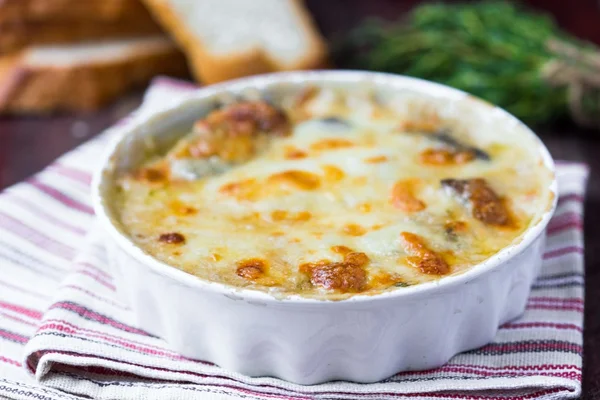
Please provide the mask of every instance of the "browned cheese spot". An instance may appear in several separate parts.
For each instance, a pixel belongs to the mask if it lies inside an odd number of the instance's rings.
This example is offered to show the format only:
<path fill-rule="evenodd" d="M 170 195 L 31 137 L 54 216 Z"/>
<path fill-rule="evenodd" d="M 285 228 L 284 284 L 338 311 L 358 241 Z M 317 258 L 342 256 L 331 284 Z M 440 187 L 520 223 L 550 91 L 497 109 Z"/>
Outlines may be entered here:
<path fill-rule="evenodd" d="M 307 211 L 295 212 L 290 212 L 283 210 L 276 210 L 271 213 L 271 220 L 275 222 L 297 222 L 308 221 L 312 217 L 311 213 Z"/>
<path fill-rule="evenodd" d="M 391 204 L 396 208 L 408 213 L 421 211 L 426 208 L 426 204 L 414 195 L 414 187 L 418 182 L 412 179 L 405 179 L 397 182 L 392 188 L 390 200 Z"/>
<path fill-rule="evenodd" d="M 312 150 L 318 151 L 329 150 L 334 150 L 338 149 L 347 148 L 354 146 L 354 143 L 346 139 L 340 138 L 326 138 L 328 139 L 323 139 L 314 143 L 310 146 Z"/>
<path fill-rule="evenodd" d="M 404 121 L 400 124 L 399 129 L 406 132 L 418 132 L 433 133 L 439 131 L 441 124 L 439 117 L 436 115 L 432 115 L 427 118 L 423 118 L 418 120 L 410 120 Z"/>
<path fill-rule="evenodd" d="M 159 164 L 151 167 L 147 167 L 141 168 L 137 170 L 133 173 L 133 178 L 140 181 L 144 181 L 150 183 L 160 183 L 166 181 L 168 178 L 168 172 L 166 164 L 160 163 Z"/>
<path fill-rule="evenodd" d="M 337 246 L 332 246 L 331 249 L 334 252 L 343 256 L 344 256 L 352 252 L 352 249 L 351 249 L 346 246 L 341 245 Z"/>
<path fill-rule="evenodd" d="M 372 209 L 372 205 L 368 203 L 363 203 L 358 206 L 358 210 L 364 213 L 369 213 Z"/>
<path fill-rule="evenodd" d="M 332 290 L 336 290 L 343 293 L 354 292 L 360 292 L 366 289 L 367 278 L 367 274 L 364 267 L 368 264 L 369 260 L 365 253 L 351 252 L 345 255 L 343 262 L 333 262 L 326 260 L 322 260 L 315 263 L 307 263 L 300 266 L 300 271 L 308 275 L 311 283 L 315 286 L 317 286 Z"/>
<path fill-rule="evenodd" d="M 288 146 L 285 150 L 285 155 L 284 157 L 289 160 L 301 159 L 307 157 L 307 153 L 304 150 L 298 149 L 292 146 Z"/>
<path fill-rule="evenodd" d="M 258 195 L 260 188 L 255 179 L 251 178 L 252 179 L 248 179 L 235 182 L 232 182 L 225 184 L 219 188 L 219 193 L 224 195 L 231 196 L 235 198 L 240 201 L 249 200 L 255 199 Z"/>
<path fill-rule="evenodd" d="M 193 215 L 197 213 L 198 211 L 196 208 L 186 204 L 178 200 L 174 200 L 169 203 L 169 207 L 171 211 L 175 214 L 179 216 L 184 216 Z"/>
<path fill-rule="evenodd" d="M 324 165 L 322 168 L 324 172 L 325 179 L 330 182 L 334 182 L 342 180 L 345 176 L 344 172 L 339 168 L 333 165 Z"/>
<path fill-rule="evenodd" d="M 367 231 L 365 228 L 357 224 L 348 224 L 344 226 L 343 231 L 346 234 L 353 236 L 360 236 L 364 235 Z"/>
<path fill-rule="evenodd" d="M 273 183 L 301 190 L 316 190 L 320 185 L 320 179 L 318 175 L 310 172 L 297 170 L 291 170 L 274 174 L 267 179 L 268 183 Z"/>
<path fill-rule="evenodd" d="M 164 233 L 159 236 L 159 241 L 164 243 L 173 244 L 184 244 L 185 242 L 185 237 L 181 234 L 176 232 L 172 232 L 170 233 Z"/>
<path fill-rule="evenodd" d="M 368 158 L 364 160 L 367 163 L 382 163 L 388 160 L 388 157 L 383 155 L 379 155 L 381 156 L 376 156 Z"/>
<path fill-rule="evenodd" d="M 383 271 L 379 271 L 372 274 L 369 283 L 370 289 L 379 288 L 379 289 L 388 288 L 394 286 L 410 286 L 404 283 L 405 279 L 400 276 Z"/>
<path fill-rule="evenodd" d="M 431 148 L 424 151 L 420 154 L 420 162 L 424 164 L 439 166 L 456 165 L 460 165 L 475 160 L 475 155 L 473 151 L 465 150 L 434 149 Z"/>
<path fill-rule="evenodd" d="M 238 276 L 248 280 L 255 280 L 263 276 L 266 272 L 268 265 L 268 263 L 264 260 L 256 258 L 242 260 L 237 263 L 237 268 L 236 272 Z"/>
<path fill-rule="evenodd" d="M 400 235 L 405 252 L 410 256 L 407 259 L 408 263 L 412 266 L 419 269 L 423 273 L 430 275 L 443 275 L 448 273 L 450 268 L 446 261 L 438 254 L 427 246 L 425 239 L 416 234 L 408 232 L 402 232 Z"/>

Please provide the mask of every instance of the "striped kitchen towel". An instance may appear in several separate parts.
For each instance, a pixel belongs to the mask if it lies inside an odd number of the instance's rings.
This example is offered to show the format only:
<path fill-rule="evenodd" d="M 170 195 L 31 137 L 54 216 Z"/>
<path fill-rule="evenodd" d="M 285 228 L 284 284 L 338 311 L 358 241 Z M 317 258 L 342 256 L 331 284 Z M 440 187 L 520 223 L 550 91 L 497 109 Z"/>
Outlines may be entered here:
<path fill-rule="evenodd" d="M 100 233 L 95 228 L 89 193 L 91 173 L 94 163 L 110 136 L 119 135 L 126 120 L 111 130 L 59 159 L 44 171 L 0 193 L 0 396 L 19 399 L 72 399 L 81 398 L 120 399 L 189 398 L 212 399 L 392 399 L 400 398 L 471 399 L 550 399 L 577 398 L 581 391 L 583 290 L 584 283 L 582 223 L 583 203 L 588 168 L 582 164 L 559 162 L 558 169 L 560 194 L 558 209 L 548 228 L 548 241 L 542 273 L 535 284 L 524 316 L 501 327 L 493 343 L 455 357 L 446 365 L 434 370 L 398 374 L 382 382 L 371 384 L 335 382 L 312 386 L 302 386 L 271 378 L 250 378 L 224 370 L 207 362 L 185 358 L 173 352 L 163 340 L 133 326 L 131 311 L 116 295 Z M 153 84 L 139 113 L 151 112 L 192 89 L 181 83 L 160 78 Z"/>

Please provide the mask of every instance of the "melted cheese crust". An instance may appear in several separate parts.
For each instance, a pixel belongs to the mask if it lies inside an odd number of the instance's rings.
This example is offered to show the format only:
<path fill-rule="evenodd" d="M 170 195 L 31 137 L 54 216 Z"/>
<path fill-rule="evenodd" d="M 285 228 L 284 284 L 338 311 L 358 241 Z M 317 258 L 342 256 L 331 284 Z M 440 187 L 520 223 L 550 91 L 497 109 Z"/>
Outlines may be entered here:
<path fill-rule="evenodd" d="M 150 254 L 170 265 L 206 280 L 269 291 L 277 295 L 297 294 L 308 297 L 339 299 L 358 294 L 373 294 L 434 280 L 468 270 L 517 240 L 548 205 L 550 174 L 542 164 L 537 148 L 529 144 L 520 144 L 507 135 L 461 127 L 460 119 L 445 118 L 442 112 L 432 111 L 430 104 L 407 113 L 406 99 L 392 99 L 382 105 L 369 94 L 324 89 L 291 97 L 281 103 L 291 122 L 291 134 L 272 139 L 267 147 L 250 160 L 198 179 L 141 180 L 135 173 L 120 177 L 116 205 L 121 223 L 134 242 Z M 497 195 L 510 215 L 511 224 L 493 225 L 476 218 L 467 201 L 444 188 L 440 181 L 448 179 L 482 178 Z M 491 157 L 487 160 L 440 142 L 433 133 L 444 129 L 470 146 L 483 150 Z"/>

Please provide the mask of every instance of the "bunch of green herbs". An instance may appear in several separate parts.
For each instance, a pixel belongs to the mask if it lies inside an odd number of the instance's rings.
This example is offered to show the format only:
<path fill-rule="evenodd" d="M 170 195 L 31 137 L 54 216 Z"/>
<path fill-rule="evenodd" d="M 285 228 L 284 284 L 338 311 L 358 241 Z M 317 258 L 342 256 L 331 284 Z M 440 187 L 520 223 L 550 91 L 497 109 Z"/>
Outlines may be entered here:
<path fill-rule="evenodd" d="M 566 75 L 578 77 L 580 68 L 597 76 L 600 72 L 600 66 L 594 71 L 594 64 L 582 63 L 583 54 L 590 53 L 588 58 L 595 58 L 597 50 L 588 44 L 582 43 L 562 32 L 548 15 L 526 10 L 510 2 L 493 0 L 474 3 L 460 4 L 431 3 L 422 5 L 413 10 L 406 19 L 393 23 L 369 20 L 354 30 L 338 45 L 336 53 L 342 65 L 351 68 L 390 72 L 422 78 L 445 84 L 465 91 L 502 107 L 529 124 L 543 123 L 567 115 L 575 102 L 581 107 L 587 107 L 587 112 L 598 113 L 597 90 L 592 97 L 586 89 L 584 100 L 571 98 L 569 83 L 574 80 L 553 82 L 546 73 L 552 63 L 558 61 L 577 70 Z M 548 45 L 554 40 L 567 50 L 557 51 Z"/>

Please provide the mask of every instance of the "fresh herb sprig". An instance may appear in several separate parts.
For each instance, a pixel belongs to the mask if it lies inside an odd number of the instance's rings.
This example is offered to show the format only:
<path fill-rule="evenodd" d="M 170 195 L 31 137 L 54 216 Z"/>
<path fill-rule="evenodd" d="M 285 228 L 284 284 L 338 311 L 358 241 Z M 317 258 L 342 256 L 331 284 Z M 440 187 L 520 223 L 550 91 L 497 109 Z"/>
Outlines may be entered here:
<path fill-rule="evenodd" d="M 570 114 L 581 125 L 600 126 L 600 54 L 594 46 L 579 41 L 562 32 L 549 16 L 523 9 L 510 2 L 493 0 L 466 4 L 427 4 L 417 7 L 404 20 L 388 24 L 381 21 L 369 20 L 350 33 L 337 47 L 338 64 L 346 67 L 390 72 L 423 78 L 458 88 L 498 105 L 530 124 L 545 122 Z"/>

